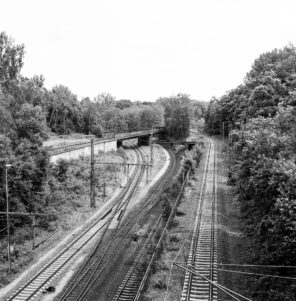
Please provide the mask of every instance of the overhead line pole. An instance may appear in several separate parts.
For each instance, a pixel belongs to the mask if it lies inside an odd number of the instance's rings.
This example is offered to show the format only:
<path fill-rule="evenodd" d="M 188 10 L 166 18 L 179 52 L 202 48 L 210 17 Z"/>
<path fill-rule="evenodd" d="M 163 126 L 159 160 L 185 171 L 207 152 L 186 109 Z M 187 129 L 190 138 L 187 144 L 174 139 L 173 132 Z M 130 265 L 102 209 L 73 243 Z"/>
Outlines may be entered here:
<path fill-rule="evenodd" d="M 92 137 L 91 142 L 91 164 L 90 181 L 90 207 L 96 208 L 95 207 L 95 189 L 94 184 L 95 186 L 94 179 L 94 140 Z"/>
<path fill-rule="evenodd" d="M 151 151 L 150 155 L 150 159 L 151 159 L 150 161 L 152 166 L 153 164 L 153 125 L 152 127 L 152 132 L 150 138 L 150 153 Z"/>
<path fill-rule="evenodd" d="M 148 177 L 149 179 L 149 168 L 148 161 L 149 163 L 148 159 L 149 161 L 148 157 L 150 156 L 146 155 L 146 183 L 150 182 L 149 181 Z"/>
<path fill-rule="evenodd" d="M 5 166 L 5 170 L 6 188 L 6 205 L 7 227 L 7 241 L 8 251 L 7 249 L 8 254 L 9 272 L 11 271 L 11 264 L 10 247 L 10 231 L 9 208 L 8 188 L 8 181 L 7 172 L 9 167 L 11 167 L 11 164 L 6 164 Z"/>

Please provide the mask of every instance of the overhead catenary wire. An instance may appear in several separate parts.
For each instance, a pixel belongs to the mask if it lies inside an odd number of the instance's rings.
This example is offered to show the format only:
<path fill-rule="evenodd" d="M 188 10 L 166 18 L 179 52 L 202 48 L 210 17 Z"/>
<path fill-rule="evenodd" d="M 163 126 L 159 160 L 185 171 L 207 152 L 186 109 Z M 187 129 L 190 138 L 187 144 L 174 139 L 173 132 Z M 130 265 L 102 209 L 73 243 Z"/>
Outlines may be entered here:
<path fill-rule="evenodd" d="M 296 266 L 290 266 L 272 265 L 262 265 L 244 264 L 231 264 L 217 263 L 218 266 L 225 266 L 242 267 L 250 267 L 267 268 L 292 268 L 290 269 L 296 268 Z M 186 262 L 178 261 L 171 260 L 174 261 L 176 263 L 183 264 L 187 264 Z M 202 265 L 205 266 L 211 266 L 209 265 Z"/>
<path fill-rule="evenodd" d="M 225 266 L 242 267 L 255 267 L 264 268 L 262 267 L 267 268 L 296 268 L 296 266 L 291 266 L 275 265 L 263 265 L 247 264 L 241 264 L 229 263 L 231 264 L 225 263 L 220 263 L 217 265 Z"/>
<path fill-rule="evenodd" d="M 219 288 L 223 289 L 222 288 L 227 291 L 228 291 L 229 295 L 230 296 L 236 299 L 238 299 L 233 295 L 235 295 L 247 301 L 251 300 L 250 301 L 252 300 L 248 298 L 228 288 L 217 283 L 217 287 L 218 286 L 217 288 Z"/>
<path fill-rule="evenodd" d="M 247 301 L 252 301 L 252 300 L 248 298 L 225 287 L 220 284 L 216 283 L 217 282 L 212 281 L 198 272 L 194 270 L 194 267 L 192 266 L 183 266 L 179 264 L 175 263 L 173 264 L 191 273 L 196 275 L 210 283 L 218 289 L 222 291 L 229 296 L 238 301 L 241 301 L 237 297 L 232 294 L 234 294 Z"/>
<path fill-rule="evenodd" d="M 224 272 L 234 273 L 247 275 L 254 276 L 260 276 L 274 278 L 290 280 L 296 280 L 296 278 L 294 277 L 281 276 L 275 275 L 266 274 L 256 273 L 246 272 L 235 270 L 231 270 L 221 269 L 217 268 L 216 270 Z"/>
<path fill-rule="evenodd" d="M 193 230 L 194 229 L 190 230 L 186 236 L 182 245 L 177 254 L 172 262 L 170 269 L 169 278 L 168 276 L 167 286 L 165 294 L 164 301 L 166 301 L 168 293 L 169 286 L 172 272 L 174 262 L 176 262 L 176 260 L 180 254 L 186 242 L 190 235 L 193 231 Z"/>

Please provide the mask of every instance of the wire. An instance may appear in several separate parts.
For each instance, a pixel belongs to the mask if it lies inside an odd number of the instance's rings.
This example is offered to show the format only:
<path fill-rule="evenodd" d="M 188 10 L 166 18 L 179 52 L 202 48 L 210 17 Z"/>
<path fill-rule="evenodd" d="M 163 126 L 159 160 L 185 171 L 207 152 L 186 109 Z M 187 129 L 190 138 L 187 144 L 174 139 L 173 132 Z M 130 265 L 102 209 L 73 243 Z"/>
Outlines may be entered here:
<path fill-rule="evenodd" d="M 250 301 L 252 300 L 248 298 L 243 296 L 243 295 L 240 294 L 224 286 L 221 286 L 223 285 L 217 283 L 217 286 L 223 288 L 230 293 L 231 293 L 240 297 L 244 299 L 245 300 Z M 235 298 L 235 297 L 231 295 L 231 296 Z"/>
<path fill-rule="evenodd" d="M 6 227 L 2 229 L 1 228 L 0 233 L 5 231 L 7 228 L 8 227 Z"/>
<path fill-rule="evenodd" d="M 194 268 L 193 266 L 185 267 L 181 265 L 175 263 L 173 264 L 188 271 L 191 273 L 196 275 L 210 283 L 225 293 L 230 296 L 234 299 L 238 301 L 240 301 L 237 297 L 232 294 L 235 294 L 240 297 L 247 301 L 252 301 L 252 300 L 231 290 L 217 283 L 212 281 L 206 277 L 197 272 L 198 271 L 193 270 Z M 231 292 L 233 293 L 230 293 Z"/>
<path fill-rule="evenodd" d="M 193 230 L 194 229 L 190 230 L 186 236 L 186 238 L 184 240 L 182 245 L 174 259 L 171 265 L 170 270 L 170 271 L 167 283 L 167 288 L 165 294 L 164 301 L 166 301 L 168 293 L 169 286 L 171 278 L 172 271 L 173 267 L 173 263 L 177 261 L 176 260 L 180 254 L 188 238 L 193 231 Z"/>
<path fill-rule="evenodd" d="M 216 268 L 215 270 L 219 271 L 223 271 L 226 272 L 242 274 L 256 276 L 261 276 L 273 278 L 285 279 L 292 280 L 296 280 L 296 278 L 283 276 L 272 275 L 266 274 L 254 273 L 246 272 L 231 270 L 220 269 Z"/>
<path fill-rule="evenodd" d="M 296 266 L 288 266 L 272 265 L 261 265 L 245 264 L 226 264 L 220 263 L 217 265 L 226 266 L 230 266 L 247 267 L 258 267 L 275 268 L 296 268 Z"/>

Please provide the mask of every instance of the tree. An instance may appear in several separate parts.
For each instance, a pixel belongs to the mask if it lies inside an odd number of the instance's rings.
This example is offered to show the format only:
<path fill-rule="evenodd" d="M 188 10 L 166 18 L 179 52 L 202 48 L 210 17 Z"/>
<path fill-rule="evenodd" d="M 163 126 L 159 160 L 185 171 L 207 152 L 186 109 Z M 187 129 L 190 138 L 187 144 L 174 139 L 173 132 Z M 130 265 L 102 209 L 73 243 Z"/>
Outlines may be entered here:
<path fill-rule="evenodd" d="M 45 115 L 40 106 L 33 106 L 30 104 L 26 103 L 21 106 L 19 111 L 15 115 L 15 119 L 14 121 L 15 125 L 15 129 L 17 140 L 16 138 L 17 144 L 20 139 L 26 139 L 41 146 L 43 140 L 47 139 L 47 131 L 46 120 Z"/>
<path fill-rule="evenodd" d="M 1 32 L 0 35 L 0 80 L 1 84 L 6 84 L 10 81 L 15 80 L 18 76 L 23 65 L 24 47 L 23 43 L 22 45 L 15 44 L 13 39 L 7 36 L 6 32 Z"/>
<path fill-rule="evenodd" d="M 157 102 L 161 104 L 164 108 L 164 121 L 168 136 L 173 139 L 178 140 L 183 139 L 189 136 L 190 132 L 191 106 L 191 101 L 188 95 L 180 94 L 174 97 L 164 98 L 160 98 Z"/>
<path fill-rule="evenodd" d="M 49 95 L 48 110 L 47 121 L 51 129 L 55 132 L 61 134 L 67 134 L 73 131 L 76 132 L 82 132 L 83 126 L 83 114 L 81 105 L 78 101 L 76 96 L 65 86 L 60 85 L 55 87 L 50 91 Z"/>

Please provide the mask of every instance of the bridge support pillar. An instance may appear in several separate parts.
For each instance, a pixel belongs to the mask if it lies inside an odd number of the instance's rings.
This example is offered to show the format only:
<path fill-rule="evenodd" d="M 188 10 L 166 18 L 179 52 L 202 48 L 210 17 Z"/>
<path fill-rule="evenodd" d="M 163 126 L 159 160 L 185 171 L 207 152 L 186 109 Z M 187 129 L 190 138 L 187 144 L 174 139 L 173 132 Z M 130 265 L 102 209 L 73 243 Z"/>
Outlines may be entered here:
<path fill-rule="evenodd" d="M 149 146 L 151 142 L 152 137 L 150 136 L 152 135 L 146 135 L 148 136 L 143 136 L 138 138 L 138 146 L 145 145 L 145 146 Z"/>
<path fill-rule="evenodd" d="M 121 140 L 117 140 L 117 149 L 121 147 L 122 147 L 123 143 L 123 141 Z"/>

